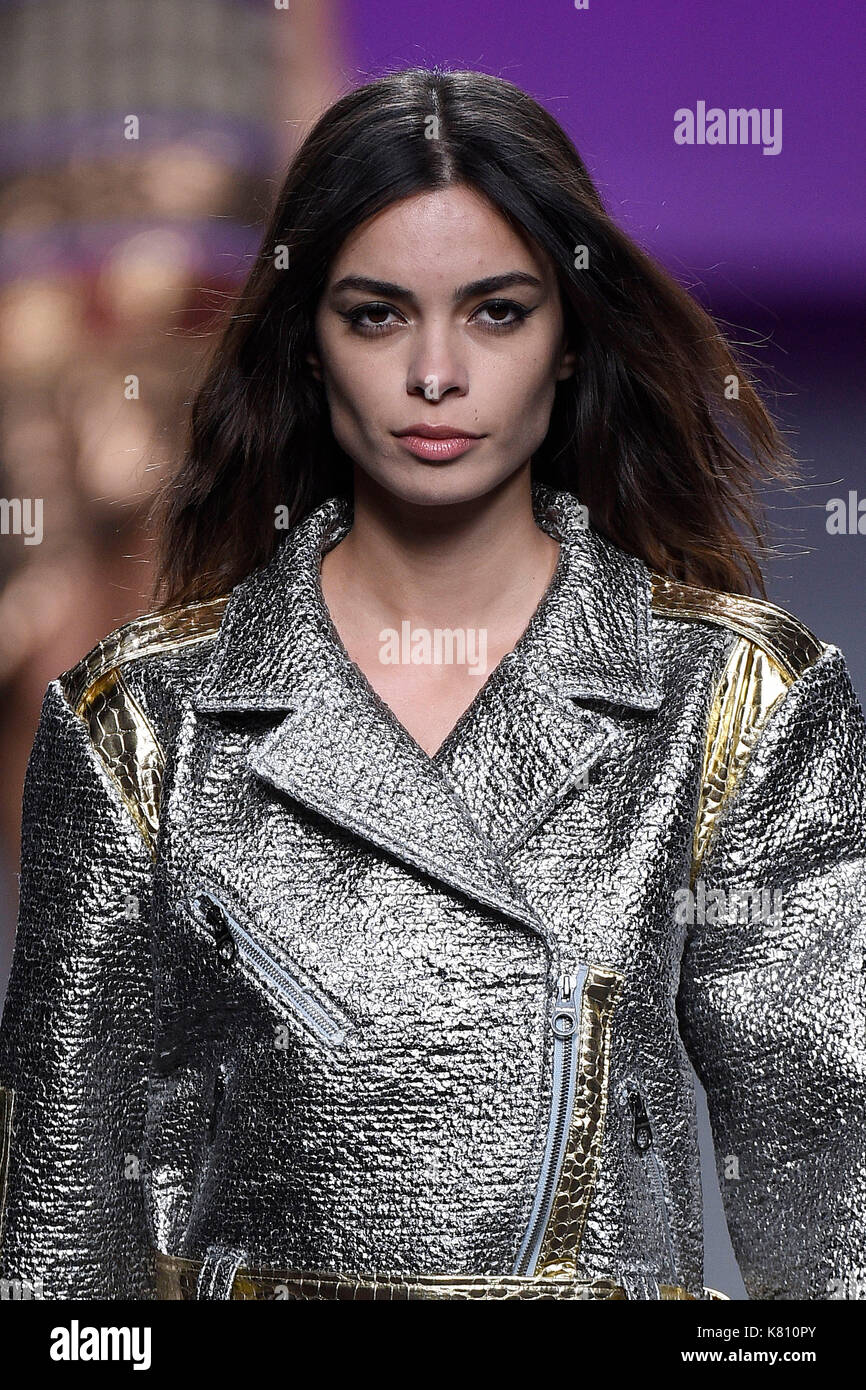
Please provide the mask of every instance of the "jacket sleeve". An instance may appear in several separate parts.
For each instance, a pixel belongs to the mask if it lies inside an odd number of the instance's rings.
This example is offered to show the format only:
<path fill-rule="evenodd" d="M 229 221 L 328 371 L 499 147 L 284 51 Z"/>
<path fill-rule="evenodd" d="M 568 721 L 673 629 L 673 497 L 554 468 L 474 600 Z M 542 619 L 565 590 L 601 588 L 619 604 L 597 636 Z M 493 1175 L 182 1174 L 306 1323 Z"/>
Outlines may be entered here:
<path fill-rule="evenodd" d="M 764 1300 L 866 1298 L 866 999 L 864 995 L 864 935 L 866 931 L 866 727 L 844 658 L 837 648 L 828 645 L 817 660 L 793 680 L 766 720 L 734 791 L 721 810 L 695 885 L 695 921 L 687 930 L 677 1005 L 681 1035 L 707 1095 L 720 1183 L 731 1239 L 750 1298 Z"/>
<path fill-rule="evenodd" d="M 115 784 L 95 751 L 87 725 L 77 716 L 57 679 L 48 686 L 26 772 L 23 806 L 19 920 L 0 1033 L 0 1108 L 3 1124 L 0 1158 L 0 1273 L 15 1297 L 55 1299 L 144 1299 L 154 1297 L 154 1280 L 138 1170 L 152 1045 L 152 974 L 148 924 L 153 860 Z"/>

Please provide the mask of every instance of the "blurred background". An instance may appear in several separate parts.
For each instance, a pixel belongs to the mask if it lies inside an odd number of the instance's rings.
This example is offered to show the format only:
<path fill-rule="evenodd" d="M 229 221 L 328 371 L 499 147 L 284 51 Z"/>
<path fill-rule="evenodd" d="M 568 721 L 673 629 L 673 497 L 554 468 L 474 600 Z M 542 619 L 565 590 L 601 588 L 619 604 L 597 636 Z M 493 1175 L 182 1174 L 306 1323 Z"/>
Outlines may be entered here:
<path fill-rule="evenodd" d="M 866 466 L 864 462 L 863 324 L 866 301 L 863 142 L 862 12 L 856 0 L 817 5 L 803 0 L 656 1 L 652 6 L 559 0 L 532 7 L 511 0 L 281 0 L 0 0 L 0 497 L 6 500 L 0 534 L 0 999 L 5 989 L 16 921 L 21 789 L 45 686 L 111 630 L 149 608 L 153 539 L 143 522 L 154 489 L 183 449 L 184 414 L 215 320 L 240 287 L 291 154 L 318 114 L 339 94 L 396 66 L 437 64 L 494 72 L 533 93 L 571 134 L 612 215 L 716 315 L 764 386 L 765 396 L 805 469 L 795 492 L 767 494 L 777 550 L 768 572 L 768 595 L 845 653 L 862 702 L 866 704 Z M 714 107 L 776 111 L 776 154 L 757 144 L 678 144 L 674 112 Z M 739 1299 L 745 1295 L 724 1228 L 704 1109 L 701 1117 L 708 1228 L 707 1282 Z M 844 526 L 828 524 L 844 507 Z"/>

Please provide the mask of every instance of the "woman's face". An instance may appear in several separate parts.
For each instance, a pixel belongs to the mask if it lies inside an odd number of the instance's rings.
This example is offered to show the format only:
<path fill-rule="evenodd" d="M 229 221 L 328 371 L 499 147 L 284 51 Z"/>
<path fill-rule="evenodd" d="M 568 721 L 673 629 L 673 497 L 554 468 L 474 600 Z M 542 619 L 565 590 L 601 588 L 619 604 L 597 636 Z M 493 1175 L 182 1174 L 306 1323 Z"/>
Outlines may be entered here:
<path fill-rule="evenodd" d="M 525 464 L 547 435 L 556 382 L 574 372 L 574 354 L 566 349 L 562 308 L 553 268 L 547 256 L 523 240 L 494 207 L 469 187 L 454 186 L 400 200 L 361 225 L 347 238 L 330 269 L 315 319 L 316 351 L 307 358 L 325 386 L 333 432 L 343 451 L 377 484 L 408 503 L 435 504 L 467 501 L 489 492 Z M 418 424 L 449 427 L 479 435 L 462 453 L 440 443 L 433 457 L 419 456 L 398 433 Z"/>

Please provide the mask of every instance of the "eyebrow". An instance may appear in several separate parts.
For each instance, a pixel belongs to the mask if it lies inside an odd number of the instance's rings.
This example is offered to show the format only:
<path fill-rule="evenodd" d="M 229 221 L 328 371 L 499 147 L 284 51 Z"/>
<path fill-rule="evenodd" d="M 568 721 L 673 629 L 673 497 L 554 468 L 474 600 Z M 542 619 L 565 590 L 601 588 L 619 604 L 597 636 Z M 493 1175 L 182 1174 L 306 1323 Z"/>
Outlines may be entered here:
<path fill-rule="evenodd" d="M 460 286 L 454 291 L 453 302 L 458 303 L 465 299 L 482 294 L 489 294 L 514 286 L 522 285 L 534 288 L 542 288 L 542 280 L 527 272 L 515 270 L 486 277 Z M 418 302 L 411 290 L 398 284 L 362 276 L 351 275 L 342 278 L 332 286 L 331 293 L 335 294 L 343 290 L 352 289 L 393 298 L 401 298 L 418 308 Z"/>

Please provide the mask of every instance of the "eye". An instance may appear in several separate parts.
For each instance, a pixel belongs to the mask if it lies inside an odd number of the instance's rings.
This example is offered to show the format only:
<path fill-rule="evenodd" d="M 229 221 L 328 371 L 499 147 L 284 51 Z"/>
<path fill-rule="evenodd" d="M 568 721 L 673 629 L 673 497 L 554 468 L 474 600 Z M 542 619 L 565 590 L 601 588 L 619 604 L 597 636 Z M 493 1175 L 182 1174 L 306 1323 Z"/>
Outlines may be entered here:
<path fill-rule="evenodd" d="M 496 333 L 510 331 L 519 326 L 533 311 L 525 306 L 513 301 L 499 299 L 487 301 L 476 309 L 472 318 L 484 331 Z M 340 316 L 348 322 L 352 331 L 368 336 L 386 332 L 393 326 L 388 317 L 399 313 L 386 303 L 369 303 L 344 312 Z M 478 318 L 483 313 L 491 315 L 488 319 Z M 500 314 L 511 316 L 499 318 Z"/>
<path fill-rule="evenodd" d="M 374 303 L 359 306 L 352 310 L 340 315 L 348 322 L 352 330 L 370 336 L 385 331 L 391 327 L 391 323 L 374 321 L 365 323 L 363 319 L 378 315 L 388 315 L 397 313 L 392 307 L 383 303 Z"/>
<path fill-rule="evenodd" d="M 508 319 L 501 319 L 495 316 L 488 321 L 479 320 L 479 325 L 487 331 L 497 332 L 508 331 L 515 328 L 526 319 L 532 311 L 517 302 L 505 300 L 491 300 L 481 305 L 475 313 L 487 312 L 495 315 L 501 312 L 510 313 L 516 316 Z"/>

